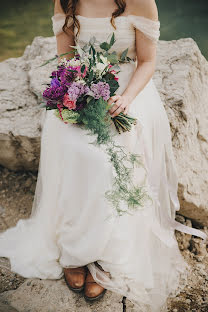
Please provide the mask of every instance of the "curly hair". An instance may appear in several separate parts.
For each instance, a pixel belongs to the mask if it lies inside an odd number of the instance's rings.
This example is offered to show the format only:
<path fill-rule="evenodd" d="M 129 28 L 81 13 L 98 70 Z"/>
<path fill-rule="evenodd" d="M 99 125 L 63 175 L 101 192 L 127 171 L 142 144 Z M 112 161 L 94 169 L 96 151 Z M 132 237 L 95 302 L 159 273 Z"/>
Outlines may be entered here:
<path fill-rule="evenodd" d="M 76 17 L 76 9 L 78 1 L 79 0 L 60 0 L 61 5 L 66 15 L 65 23 L 62 28 L 65 33 L 68 28 L 67 26 L 68 24 L 69 19 L 73 18 L 73 25 L 77 27 L 78 31 L 76 35 L 78 35 L 78 34 L 80 30 L 80 25 L 78 20 Z M 119 16 L 125 11 L 126 7 L 126 1 L 124 0 L 114 0 L 117 6 L 117 8 L 112 14 L 111 20 L 110 21 L 113 27 L 116 29 L 114 19 Z"/>

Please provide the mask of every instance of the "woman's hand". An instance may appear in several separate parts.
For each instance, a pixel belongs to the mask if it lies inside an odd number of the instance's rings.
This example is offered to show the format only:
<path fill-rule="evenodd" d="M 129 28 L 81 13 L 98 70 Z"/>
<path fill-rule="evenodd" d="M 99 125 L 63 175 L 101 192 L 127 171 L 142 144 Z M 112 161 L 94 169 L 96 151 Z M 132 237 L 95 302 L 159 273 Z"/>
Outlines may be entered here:
<path fill-rule="evenodd" d="M 109 110 L 108 112 L 111 114 L 111 117 L 115 117 L 116 116 L 121 112 L 124 112 L 122 113 L 127 114 L 129 109 L 130 103 L 131 105 L 131 101 L 130 97 L 123 95 L 116 95 L 111 97 L 110 97 L 108 101 L 108 104 L 111 105 L 114 103 L 115 103 Z"/>

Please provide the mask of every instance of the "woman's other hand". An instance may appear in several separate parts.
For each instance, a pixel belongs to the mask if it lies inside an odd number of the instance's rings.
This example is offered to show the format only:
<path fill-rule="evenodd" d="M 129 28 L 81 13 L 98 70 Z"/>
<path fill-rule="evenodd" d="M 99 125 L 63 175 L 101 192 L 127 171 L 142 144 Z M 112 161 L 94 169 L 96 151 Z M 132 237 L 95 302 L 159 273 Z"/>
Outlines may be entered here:
<path fill-rule="evenodd" d="M 130 97 L 123 95 L 117 95 L 110 97 L 108 101 L 108 104 L 113 106 L 109 109 L 109 113 L 111 114 L 111 117 L 115 117 L 116 116 L 121 112 L 125 113 L 123 114 L 128 114 L 130 103 L 131 105 L 131 101 Z"/>

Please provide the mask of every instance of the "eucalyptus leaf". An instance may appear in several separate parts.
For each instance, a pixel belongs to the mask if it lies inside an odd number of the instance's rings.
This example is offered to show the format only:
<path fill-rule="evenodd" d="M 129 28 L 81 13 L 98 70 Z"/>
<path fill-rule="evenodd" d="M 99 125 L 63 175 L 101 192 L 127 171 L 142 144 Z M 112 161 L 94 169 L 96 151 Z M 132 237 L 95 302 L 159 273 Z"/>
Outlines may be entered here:
<path fill-rule="evenodd" d="M 106 51 L 108 51 L 110 48 L 109 44 L 106 42 L 104 42 L 100 44 L 100 48 Z"/>
<path fill-rule="evenodd" d="M 107 56 L 108 61 L 112 64 L 114 64 L 118 63 L 119 59 L 118 61 L 118 56 L 116 54 L 112 53 Z"/>
<path fill-rule="evenodd" d="M 124 50 L 121 54 L 120 58 L 123 62 L 125 60 L 128 52 L 128 48 Z"/>
<path fill-rule="evenodd" d="M 115 35 L 114 32 L 110 40 L 110 47 L 112 47 L 115 42 Z"/>

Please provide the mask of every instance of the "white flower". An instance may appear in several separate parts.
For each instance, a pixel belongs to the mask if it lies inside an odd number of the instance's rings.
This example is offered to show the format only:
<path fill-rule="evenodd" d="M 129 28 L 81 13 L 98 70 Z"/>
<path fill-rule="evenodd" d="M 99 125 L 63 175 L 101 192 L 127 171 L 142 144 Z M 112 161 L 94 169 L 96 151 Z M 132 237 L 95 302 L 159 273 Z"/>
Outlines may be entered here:
<path fill-rule="evenodd" d="M 99 76 L 103 73 L 104 73 L 110 63 L 107 59 L 107 57 L 105 57 L 102 55 L 100 55 L 100 60 L 102 61 L 98 61 L 97 59 L 97 62 L 93 69 L 94 72 Z"/>
<path fill-rule="evenodd" d="M 76 67 L 81 65 L 81 63 L 79 59 L 73 58 L 69 60 L 65 59 L 67 58 L 64 58 L 60 59 L 60 60 L 58 64 L 60 65 L 64 65 L 66 67 L 70 66 L 72 67 Z"/>
<path fill-rule="evenodd" d="M 75 77 L 74 81 L 75 81 L 84 85 L 86 85 L 86 83 L 84 79 L 78 76 L 76 77 Z"/>
<path fill-rule="evenodd" d="M 69 66 L 69 60 L 65 59 L 67 58 L 63 58 L 58 61 L 58 65 L 62 66 L 60 65 L 62 65 L 66 67 Z"/>
<path fill-rule="evenodd" d="M 107 58 L 108 57 L 106 57 L 101 54 L 100 57 L 100 58 L 105 66 L 109 65 L 110 63 Z"/>
<path fill-rule="evenodd" d="M 89 57 L 86 56 L 81 59 L 81 64 L 84 65 L 88 67 L 90 63 L 89 62 Z"/>
<path fill-rule="evenodd" d="M 76 67 L 81 65 L 81 63 L 79 59 L 72 58 L 74 59 L 69 60 L 69 65 L 73 67 Z"/>
<path fill-rule="evenodd" d="M 96 66 L 95 70 L 99 72 L 103 72 L 106 67 L 106 65 L 102 63 L 97 63 Z"/>

